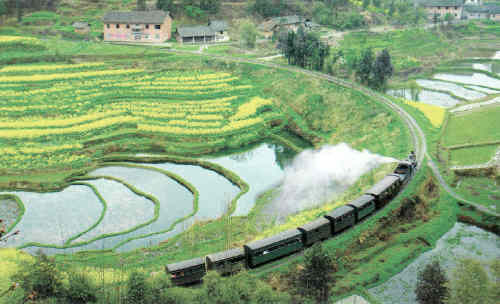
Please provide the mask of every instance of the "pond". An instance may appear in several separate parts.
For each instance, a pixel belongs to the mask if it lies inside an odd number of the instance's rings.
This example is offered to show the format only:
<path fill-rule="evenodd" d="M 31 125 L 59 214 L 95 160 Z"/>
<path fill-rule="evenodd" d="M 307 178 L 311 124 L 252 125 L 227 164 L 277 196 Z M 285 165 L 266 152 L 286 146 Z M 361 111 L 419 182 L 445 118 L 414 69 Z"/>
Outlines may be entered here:
<path fill-rule="evenodd" d="M 426 90 L 421 90 L 417 91 L 409 89 L 400 89 L 398 90 L 388 90 L 387 93 L 388 94 L 395 97 L 404 98 L 409 100 L 418 101 L 424 103 L 444 107 L 452 107 L 460 103 L 460 101 L 445 93 L 438 92 Z"/>
<path fill-rule="evenodd" d="M 422 270 L 428 264 L 435 259 L 437 259 L 449 278 L 452 271 L 460 258 L 471 258 L 476 259 L 482 262 L 488 262 L 494 259 L 500 258 L 500 237 L 492 233 L 488 232 L 476 227 L 460 223 L 456 223 L 454 227 L 441 238 L 437 243 L 435 248 L 421 255 L 412 263 L 401 272 L 383 284 L 369 290 L 369 291 L 376 299 L 382 303 L 417 304 L 416 297 L 414 290 L 416 285 L 418 272 Z"/>

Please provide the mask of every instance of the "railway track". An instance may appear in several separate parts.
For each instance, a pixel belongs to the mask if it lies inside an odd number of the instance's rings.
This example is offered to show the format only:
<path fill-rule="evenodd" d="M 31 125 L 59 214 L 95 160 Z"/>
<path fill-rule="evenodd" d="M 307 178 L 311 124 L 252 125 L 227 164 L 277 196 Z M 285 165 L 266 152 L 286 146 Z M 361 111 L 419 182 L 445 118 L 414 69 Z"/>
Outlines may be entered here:
<path fill-rule="evenodd" d="M 448 185 L 439 171 L 439 169 L 428 153 L 426 136 L 414 118 L 401 107 L 382 94 L 361 85 L 323 73 L 304 69 L 292 66 L 288 66 L 251 59 L 237 58 L 219 55 L 198 53 L 196 52 L 165 49 L 168 52 L 183 54 L 188 54 L 229 61 L 236 62 L 254 64 L 271 68 L 296 72 L 334 83 L 338 85 L 356 90 L 373 99 L 387 106 L 397 113 L 403 120 L 407 126 L 411 135 L 418 163 L 417 170 L 420 169 L 426 157 L 427 163 L 436 178 L 445 191 L 454 198 L 464 203 L 472 206 L 486 214 L 498 217 L 500 217 L 500 214 L 490 210 L 483 206 L 474 202 L 465 199 L 459 195 Z"/>

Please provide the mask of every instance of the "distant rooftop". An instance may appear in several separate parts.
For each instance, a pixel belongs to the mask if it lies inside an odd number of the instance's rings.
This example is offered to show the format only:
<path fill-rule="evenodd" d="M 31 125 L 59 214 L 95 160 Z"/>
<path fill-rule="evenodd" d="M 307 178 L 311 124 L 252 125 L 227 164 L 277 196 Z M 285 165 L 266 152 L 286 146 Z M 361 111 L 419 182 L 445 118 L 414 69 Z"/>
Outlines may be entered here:
<path fill-rule="evenodd" d="M 154 11 L 131 11 L 127 12 L 113 11 L 108 12 L 103 18 L 103 23 L 120 23 L 149 24 L 162 24 L 167 16 L 170 14 L 161 10 L 156 10 Z"/>
<path fill-rule="evenodd" d="M 464 0 L 428 0 L 422 2 L 422 5 L 429 7 L 446 6 L 463 6 L 464 4 Z"/>
<path fill-rule="evenodd" d="M 207 26 L 187 26 L 185 27 L 179 27 L 178 26 L 177 31 L 181 37 L 186 37 L 205 36 L 211 36 L 215 35 L 215 32 L 211 27 Z"/>
<path fill-rule="evenodd" d="M 213 20 L 208 23 L 208 26 L 216 32 L 223 31 L 227 30 L 229 27 L 227 22 L 222 20 Z"/>

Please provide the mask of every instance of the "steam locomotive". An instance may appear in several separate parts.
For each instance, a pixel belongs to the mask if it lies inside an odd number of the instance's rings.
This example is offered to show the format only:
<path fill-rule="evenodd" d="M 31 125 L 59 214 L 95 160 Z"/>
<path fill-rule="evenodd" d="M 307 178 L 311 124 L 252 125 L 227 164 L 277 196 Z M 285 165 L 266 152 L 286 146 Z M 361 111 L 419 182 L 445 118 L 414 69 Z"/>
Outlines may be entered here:
<path fill-rule="evenodd" d="M 270 237 L 248 243 L 241 248 L 237 248 L 212 254 L 206 256 L 167 265 L 165 270 L 170 276 L 173 283 L 177 285 L 186 285 L 201 281 L 208 270 L 215 270 L 224 275 L 232 274 L 246 267 L 250 269 L 299 251 L 316 243 L 337 235 L 358 223 L 382 207 L 395 197 L 414 175 L 417 165 L 415 155 L 412 151 L 409 157 L 404 161 L 399 162 L 394 172 L 386 176 L 361 196 L 345 205 L 336 209 L 322 217 L 294 229 L 288 230 Z"/>

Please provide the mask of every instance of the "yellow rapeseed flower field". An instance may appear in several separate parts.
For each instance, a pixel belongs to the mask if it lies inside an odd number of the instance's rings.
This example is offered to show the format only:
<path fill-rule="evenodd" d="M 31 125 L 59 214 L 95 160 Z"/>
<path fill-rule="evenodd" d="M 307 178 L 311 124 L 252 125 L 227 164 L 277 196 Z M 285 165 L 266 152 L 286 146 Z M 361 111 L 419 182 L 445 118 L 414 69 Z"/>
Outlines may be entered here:
<path fill-rule="evenodd" d="M 40 40 L 39 40 L 36 38 L 31 37 L 15 36 L 8 36 L 0 35 L 0 44 L 17 43 L 37 44 L 40 44 Z"/>
<path fill-rule="evenodd" d="M 258 109 L 264 106 L 268 105 L 272 105 L 272 101 L 271 100 L 263 99 L 259 97 L 254 97 L 251 101 L 243 104 L 238 108 L 238 112 L 232 117 L 232 119 L 237 120 L 246 118 L 255 115 Z"/>
<path fill-rule="evenodd" d="M 135 73 L 139 73 L 145 71 L 140 69 L 127 69 L 125 70 L 111 70 L 91 71 L 70 73 L 48 74 L 23 75 L 21 76 L 0 76 L 0 82 L 34 82 L 41 81 L 64 80 L 76 78 L 81 78 L 102 76 L 125 75 Z"/>
<path fill-rule="evenodd" d="M 102 62 L 88 62 L 90 63 L 72 64 L 64 64 L 42 65 L 19 65 L 7 66 L 1 69 L 0 68 L 0 73 L 7 72 L 23 72 L 40 71 L 57 70 L 66 69 L 70 69 L 87 68 L 104 66 L 106 64 Z"/>
<path fill-rule="evenodd" d="M 437 106 L 426 104 L 425 103 L 408 100 L 405 100 L 405 103 L 420 110 L 429 120 L 434 127 L 439 128 L 442 124 L 444 120 L 446 111 L 444 108 Z"/>

